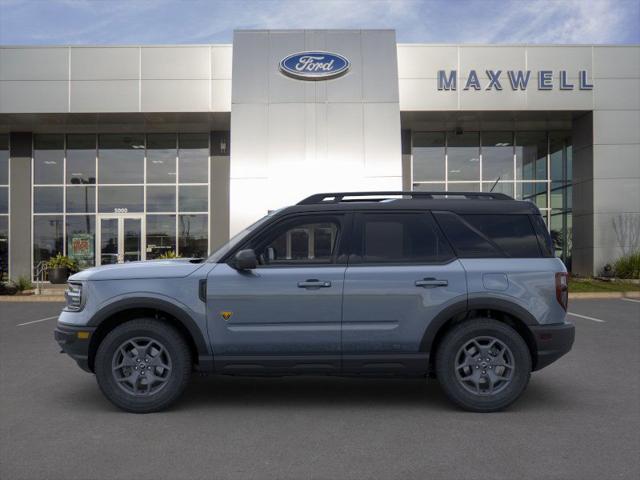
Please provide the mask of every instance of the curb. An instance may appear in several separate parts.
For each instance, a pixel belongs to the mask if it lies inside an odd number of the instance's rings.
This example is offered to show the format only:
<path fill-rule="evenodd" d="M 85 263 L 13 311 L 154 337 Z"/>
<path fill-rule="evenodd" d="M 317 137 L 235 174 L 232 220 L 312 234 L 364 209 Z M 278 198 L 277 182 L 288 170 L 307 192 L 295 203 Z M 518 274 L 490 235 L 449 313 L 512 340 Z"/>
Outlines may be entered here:
<path fill-rule="evenodd" d="M 569 299 L 598 299 L 625 298 L 640 299 L 640 291 L 631 291 L 629 292 L 569 292 Z"/>

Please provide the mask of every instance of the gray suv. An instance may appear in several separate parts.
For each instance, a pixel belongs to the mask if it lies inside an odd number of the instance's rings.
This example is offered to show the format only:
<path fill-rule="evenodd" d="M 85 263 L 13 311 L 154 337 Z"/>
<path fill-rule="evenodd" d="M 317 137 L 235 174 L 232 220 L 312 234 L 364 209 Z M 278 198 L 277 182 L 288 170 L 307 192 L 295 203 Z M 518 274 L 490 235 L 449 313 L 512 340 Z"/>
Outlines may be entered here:
<path fill-rule="evenodd" d="M 271 213 L 246 229 L 206 259 L 183 259 L 128 263 L 89 269 L 71 276 L 66 293 L 67 304 L 59 318 L 55 332 L 57 343 L 86 371 L 95 373 L 99 387 L 108 399 L 123 410 L 142 413 L 162 410 L 174 402 L 185 388 L 192 372 L 253 376 L 312 375 L 435 377 L 451 401 L 467 410 L 486 412 L 504 409 L 525 391 L 531 372 L 543 368 L 570 350 L 574 339 L 574 326 L 566 321 L 568 293 L 566 268 L 554 254 L 549 234 L 536 205 L 493 193 L 391 192 L 316 194 L 293 206 Z"/>

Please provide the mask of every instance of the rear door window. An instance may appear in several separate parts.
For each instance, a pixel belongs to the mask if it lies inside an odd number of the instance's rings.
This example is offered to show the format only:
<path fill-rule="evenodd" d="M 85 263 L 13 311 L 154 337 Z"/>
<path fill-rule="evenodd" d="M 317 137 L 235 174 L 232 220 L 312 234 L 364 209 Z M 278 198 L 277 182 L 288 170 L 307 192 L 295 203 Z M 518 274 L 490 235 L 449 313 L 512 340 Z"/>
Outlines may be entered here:
<path fill-rule="evenodd" d="M 461 258 L 486 258 L 503 257 L 505 256 L 501 249 L 484 234 L 453 212 L 434 212 L 435 217 L 457 254 Z"/>
<path fill-rule="evenodd" d="M 358 219 L 355 250 L 355 260 L 364 263 L 372 264 L 389 263 L 445 263 L 454 258 L 452 249 L 438 228 L 430 214 L 422 212 L 399 213 L 364 213 L 359 215 Z"/>

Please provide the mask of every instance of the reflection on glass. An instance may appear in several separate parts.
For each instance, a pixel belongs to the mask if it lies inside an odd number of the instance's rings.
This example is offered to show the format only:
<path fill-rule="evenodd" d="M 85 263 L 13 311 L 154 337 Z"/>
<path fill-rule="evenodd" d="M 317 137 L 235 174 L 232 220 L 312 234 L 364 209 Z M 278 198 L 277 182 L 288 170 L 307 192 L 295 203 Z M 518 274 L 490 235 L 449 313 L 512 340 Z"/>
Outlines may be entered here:
<path fill-rule="evenodd" d="M 414 183 L 413 186 L 413 190 L 418 191 L 431 191 L 436 192 L 445 191 L 445 183 L 434 183 L 424 184 Z"/>
<path fill-rule="evenodd" d="M 147 183 L 176 183 L 176 171 L 177 141 L 176 134 L 149 134 L 147 137 Z"/>
<path fill-rule="evenodd" d="M 100 245 L 101 265 L 118 263 L 119 243 L 118 218 L 107 218 L 105 219 L 101 219 Z"/>
<path fill-rule="evenodd" d="M 0 216 L 0 280 L 7 280 L 8 276 L 9 255 L 8 226 L 8 216 Z"/>
<path fill-rule="evenodd" d="M 461 134 L 449 133 L 447 137 L 448 181 L 463 180 L 479 180 L 480 163 L 479 140 L 479 135 L 476 133 L 463 133 Z"/>
<path fill-rule="evenodd" d="M 64 250 L 63 239 L 63 234 L 64 224 L 62 215 L 39 215 L 33 217 L 33 250 L 34 270 L 40 262 L 48 260 L 59 253 L 63 254 Z"/>
<path fill-rule="evenodd" d="M 66 170 L 67 184 L 96 184 L 96 139 L 95 135 L 83 134 L 75 134 L 73 135 L 67 135 Z"/>
<path fill-rule="evenodd" d="M 8 167 L 9 161 L 8 138 L 8 134 L 0 134 L 0 185 L 8 185 Z"/>
<path fill-rule="evenodd" d="M 482 182 L 482 192 L 502 193 L 514 198 L 514 187 L 513 182 L 503 182 L 501 181 L 496 184 L 495 182 Z"/>
<path fill-rule="evenodd" d="M 98 157 L 99 180 L 100 184 L 114 184 L 143 183 L 144 177 L 144 159 L 145 151 L 144 136 L 136 134 L 131 135 L 127 134 L 109 134 L 107 135 L 99 135 L 99 148 Z"/>
<path fill-rule="evenodd" d="M 75 260 L 80 269 L 88 268 L 94 266 L 95 262 L 95 217 L 92 215 L 67 215 L 66 221 L 67 256 Z"/>
<path fill-rule="evenodd" d="M 547 180 L 547 136 L 546 132 L 516 132 L 516 173 L 518 179 L 527 180 Z"/>
<path fill-rule="evenodd" d="M 0 187 L 0 214 L 4 214 L 8 213 L 8 201 L 9 191 L 8 187 Z"/>
<path fill-rule="evenodd" d="M 63 187 L 34 187 L 34 213 L 63 213 Z"/>
<path fill-rule="evenodd" d="M 34 142 L 33 162 L 34 170 L 34 184 L 63 184 L 64 154 L 64 135 L 47 135 L 34 135 Z"/>
<path fill-rule="evenodd" d="M 448 185 L 447 191 L 452 192 L 480 192 L 480 186 L 479 182 L 469 183 L 449 182 Z"/>
<path fill-rule="evenodd" d="M 179 215 L 179 252 L 182 257 L 206 257 L 208 254 L 208 215 Z"/>
<path fill-rule="evenodd" d="M 550 166 L 551 170 L 550 175 L 552 181 L 567 181 L 568 173 L 571 167 L 569 165 L 571 153 L 571 138 L 568 132 L 551 132 L 549 136 L 549 144 Z"/>
<path fill-rule="evenodd" d="M 175 215 L 146 215 L 146 259 L 149 260 L 159 258 L 161 255 L 172 252 L 176 253 L 176 219 Z"/>
<path fill-rule="evenodd" d="M 445 179 L 445 138 L 444 133 L 434 132 L 416 133 L 413 137 L 413 147 L 412 151 L 413 159 L 413 180 L 417 182 L 422 181 L 436 181 Z"/>
<path fill-rule="evenodd" d="M 516 199 L 530 201 L 538 206 L 538 208 L 547 208 L 547 182 L 541 182 L 537 183 L 530 182 L 516 183 Z"/>
<path fill-rule="evenodd" d="M 483 171 L 482 176 L 484 181 L 493 180 L 512 180 L 514 177 L 514 155 L 513 136 L 512 132 L 482 132 L 482 165 Z"/>
<path fill-rule="evenodd" d="M 147 212 L 175 212 L 176 208 L 176 190 L 175 186 L 147 186 Z"/>
<path fill-rule="evenodd" d="M 95 200 L 95 186 L 83 185 L 85 186 L 74 186 L 76 185 L 66 187 L 66 209 L 67 213 L 95 213 L 96 209 Z"/>
<path fill-rule="evenodd" d="M 209 134 L 179 134 L 179 183 L 206 183 L 208 179 L 209 138 Z"/>
<path fill-rule="evenodd" d="M 141 228 L 141 219 L 129 218 L 125 218 L 123 221 L 123 233 L 124 237 L 123 242 L 124 247 L 123 258 L 124 262 L 138 261 L 141 260 L 141 255 L 142 251 L 141 244 L 142 235 Z"/>
<path fill-rule="evenodd" d="M 208 209 L 208 186 L 179 186 L 179 208 L 181 212 L 206 212 Z"/>
<path fill-rule="evenodd" d="M 126 213 L 127 212 L 143 212 L 144 187 L 140 186 L 128 186 L 108 187 L 100 186 L 98 194 L 99 212 L 103 213 L 116 212 Z"/>

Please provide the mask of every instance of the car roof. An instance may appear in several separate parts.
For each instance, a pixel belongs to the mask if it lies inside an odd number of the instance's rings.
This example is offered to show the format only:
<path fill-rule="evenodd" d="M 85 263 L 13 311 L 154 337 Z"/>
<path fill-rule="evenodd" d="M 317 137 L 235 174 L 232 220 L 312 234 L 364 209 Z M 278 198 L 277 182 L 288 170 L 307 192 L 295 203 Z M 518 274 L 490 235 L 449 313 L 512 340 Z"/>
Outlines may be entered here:
<path fill-rule="evenodd" d="M 515 200 L 503 194 L 486 194 L 475 192 L 350 192 L 346 193 L 337 193 L 317 194 L 303 200 L 297 204 L 280 210 L 278 214 L 283 214 L 307 212 L 339 211 L 343 212 L 356 211 L 387 211 L 408 210 L 431 211 L 449 211 L 460 214 L 540 214 L 538 208 L 532 202 Z"/>

